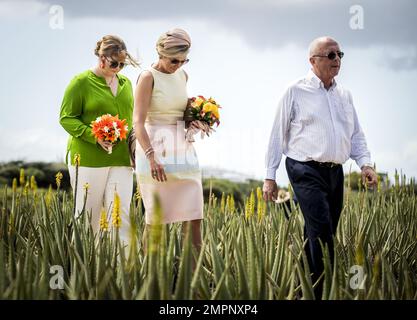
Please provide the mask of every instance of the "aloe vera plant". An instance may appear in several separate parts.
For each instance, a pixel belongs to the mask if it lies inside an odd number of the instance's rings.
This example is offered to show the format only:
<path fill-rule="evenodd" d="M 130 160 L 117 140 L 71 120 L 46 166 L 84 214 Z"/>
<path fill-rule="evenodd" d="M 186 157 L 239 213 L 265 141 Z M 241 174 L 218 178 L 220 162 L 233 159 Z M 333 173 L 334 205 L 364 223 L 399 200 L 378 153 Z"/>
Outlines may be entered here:
<path fill-rule="evenodd" d="M 34 181 L 26 178 L 23 173 L 10 187 L 2 187 L 0 194 L 0 299 L 314 299 L 314 289 L 304 251 L 303 218 L 299 208 L 293 205 L 287 220 L 282 206 L 264 203 L 257 189 L 248 194 L 242 207 L 236 206 L 232 195 L 223 194 L 220 200 L 211 193 L 205 208 L 205 218 L 202 224 L 203 244 L 198 250 L 192 246 L 189 235 L 183 233 L 179 224 L 157 225 L 150 227 L 146 249 L 141 240 L 145 226 L 139 194 L 134 197 L 130 208 L 131 240 L 127 247 L 123 247 L 118 235 L 118 229 L 103 222 L 101 232 L 94 234 L 89 222 L 90 214 L 86 210 L 77 218 L 73 215 L 74 203 L 73 196 L 60 189 L 57 174 L 57 189 L 40 190 Z M 323 299 L 417 299 L 417 207 L 414 182 L 405 183 L 398 178 L 394 187 L 383 190 L 371 191 L 363 188 L 358 192 L 346 191 L 343 211 L 335 237 L 334 262 L 330 262 L 330 253 L 324 247 Z M 158 214 L 164 214 L 157 205 Z"/>

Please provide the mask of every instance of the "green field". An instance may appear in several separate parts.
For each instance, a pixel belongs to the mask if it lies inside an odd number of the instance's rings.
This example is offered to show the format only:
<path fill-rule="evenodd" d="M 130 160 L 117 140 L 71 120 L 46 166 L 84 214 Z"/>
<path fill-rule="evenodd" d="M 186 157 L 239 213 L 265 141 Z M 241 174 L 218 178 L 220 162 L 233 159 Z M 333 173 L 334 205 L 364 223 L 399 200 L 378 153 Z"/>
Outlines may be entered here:
<path fill-rule="evenodd" d="M 180 225 L 154 226 L 149 235 L 148 247 L 145 254 L 142 245 L 144 222 L 139 194 L 135 195 L 131 205 L 132 241 L 128 249 L 123 250 L 118 239 L 118 229 L 110 225 L 107 231 L 102 230 L 95 240 L 88 222 L 88 214 L 83 214 L 79 220 L 73 218 L 73 197 L 66 191 L 58 189 L 37 189 L 35 182 L 18 184 L 16 179 L 13 187 L 3 187 L 0 192 L 0 299 L 314 299 L 314 291 L 303 251 L 303 220 L 299 209 L 293 205 L 287 220 L 282 205 L 266 204 L 260 197 L 260 190 L 255 190 L 245 198 L 243 205 L 233 204 L 230 196 L 217 197 L 211 192 L 205 205 L 205 217 L 202 227 L 204 241 L 199 255 L 193 250 L 188 237 L 182 238 Z M 346 188 L 344 206 L 335 240 L 335 263 L 331 266 L 326 249 L 323 299 L 417 299 L 417 208 L 414 182 L 406 183 L 397 179 L 393 186 L 371 191 L 362 189 L 354 192 Z"/>

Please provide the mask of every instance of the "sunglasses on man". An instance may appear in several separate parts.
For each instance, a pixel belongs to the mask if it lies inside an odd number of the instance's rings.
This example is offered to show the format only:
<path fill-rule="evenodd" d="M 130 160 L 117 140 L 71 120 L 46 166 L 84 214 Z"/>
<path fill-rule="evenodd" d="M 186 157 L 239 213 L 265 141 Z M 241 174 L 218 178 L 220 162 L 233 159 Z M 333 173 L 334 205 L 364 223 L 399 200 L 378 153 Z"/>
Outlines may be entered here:
<path fill-rule="evenodd" d="M 115 69 L 119 67 L 120 69 L 125 68 L 123 67 L 127 64 L 124 62 L 120 62 L 107 58 L 109 57 L 104 56 L 104 57 L 109 63 L 110 68 Z"/>
<path fill-rule="evenodd" d="M 311 57 L 326 57 L 330 60 L 335 60 L 337 55 L 341 60 L 343 58 L 344 54 L 344 52 L 339 51 L 335 52 L 333 51 L 331 52 L 326 55 L 314 55 Z"/>

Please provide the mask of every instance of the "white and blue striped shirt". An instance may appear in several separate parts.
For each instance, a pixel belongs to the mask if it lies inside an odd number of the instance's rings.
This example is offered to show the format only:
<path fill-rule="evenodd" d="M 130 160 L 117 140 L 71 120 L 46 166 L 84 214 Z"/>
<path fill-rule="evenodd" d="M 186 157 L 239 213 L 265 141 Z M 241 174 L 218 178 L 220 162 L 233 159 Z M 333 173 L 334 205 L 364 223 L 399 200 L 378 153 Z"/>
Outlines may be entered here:
<path fill-rule="evenodd" d="M 293 159 L 303 162 L 313 160 L 320 162 L 330 162 L 342 164 L 352 157 L 360 168 L 366 164 L 371 164 L 370 152 L 367 147 L 365 136 L 360 126 L 355 109 L 353 105 L 351 93 L 339 85 L 335 81 L 329 90 L 325 89 L 322 81 L 310 70 L 308 74 L 290 85 L 285 92 L 279 103 L 271 134 L 265 161 L 266 165 L 266 179 L 274 180 L 283 154 Z"/>

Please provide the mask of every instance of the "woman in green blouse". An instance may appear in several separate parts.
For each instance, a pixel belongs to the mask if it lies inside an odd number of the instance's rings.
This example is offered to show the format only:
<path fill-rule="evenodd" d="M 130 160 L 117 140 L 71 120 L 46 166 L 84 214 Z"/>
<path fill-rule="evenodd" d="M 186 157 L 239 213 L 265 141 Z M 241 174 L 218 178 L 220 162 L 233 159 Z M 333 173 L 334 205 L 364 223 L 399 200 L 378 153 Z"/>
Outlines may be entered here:
<path fill-rule="evenodd" d="M 112 149 L 112 154 L 108 153 L 110 142 L 97 141 L 93 135 L 90 125 L 96 118 L 104 114 L 119 115 L 119 119 L 126 119 L 129 130 L 132 130 L 133 97 L 131 83 L 128 78 L 117 73 L 128 63 L 137 67 L 137 62 L 130 56 L 122 39 L 116 36 L 108 35 L 99 40 L 95 49 L 95 54 L 98 58 L 98 65 L 75 76 L 67 87 L 61 106 L 60 117 L 60 123 L 69 134 L 66 159 L 69 170 L 71 183 L 73 190 L 77 187 L 76 214 L 79 215 L 84 205 L 85 192 L 88 192 L 85 206 L 86 212 L 91 212 L 91 221 L 94 232 L 98 231 L 101 223 L 105 217 L 111 223 L 110 215 L 112 211 L 112 204 L 116 196 L 120 197 L 121 222 L 119 233 L 121 240 L 128 244 L 129 226 L 129 211 L 133 185 L 133 171 L 131 167 L 127 140 L 119 141 Z M 74 157 L 77 153 L 81 156 L 78 171 L 78 183 L 75 187 L 75 170 Z M 106 217 L 102 212 L 104 208 Z"/>

